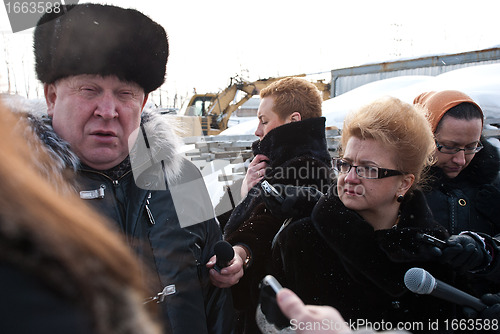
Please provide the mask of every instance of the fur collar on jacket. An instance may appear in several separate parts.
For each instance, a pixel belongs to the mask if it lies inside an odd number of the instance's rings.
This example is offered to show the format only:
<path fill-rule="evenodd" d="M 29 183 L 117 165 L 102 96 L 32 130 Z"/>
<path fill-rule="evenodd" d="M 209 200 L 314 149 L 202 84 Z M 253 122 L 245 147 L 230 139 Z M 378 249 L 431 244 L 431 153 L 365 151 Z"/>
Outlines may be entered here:
<path fill-rule="evenodd" d="M 346 208 L 335 193 L 336 186 L 332 186 L 328 195 L 323 197 L 314 208 L 311 217 L 312 223 L 325 243 L 342 258 L 355 267 L 365 272 L 371 273 L 371 279 L 380 287 L 392 295 L 400 295 L 406 291 L 401 279 L 409 267 L 396 265 L 395 262 L 418 262 L 411 259 L 419 254 L 421 244 L 416 237 L 416 233 L 421 232 L 433 235 L 441 239 L 446 238 L 448 234 L 443 227 L 433 221 L 432 215 L 421 192 L 417 190 L 402 203 L 399 223 L 393 229 L 379 230 L 375 231 L 372 226 L 354 211 Z M 379 276 L 373 273 L 381 272 L 386 274 Z"/>
<path fill-rule="evenodd" d="M 263 140 L 254 142 L 252 146 L 254 154 L 265 154 L 270 160 L 270 167 L 266 172 L 265 179 L 272 184 L 279 184 L 299 186 L 313 186 L 323 191 L 331 184 L 332 177 L 331 172 L 331 159 L 327 148 L 325 136 L 325 118 L 321 117 L 285 124 L 270 131 Z M 237 230 L 243 222 L 247 220 L 258 205 L 263 203 L 260 197 L 260 182 L 249 191 L 247 195 L 233 211 L 224 229 L 226 236 Z"/>
<path fill-rule="evenodd" d="M 345 206 L 338 197 L 335 190 L 335 185 L 330 188 L 328 195 L 323 197 L 315 207 L 312 213 L 312 220 L 315 227 L 332 249 L 337 247 L 340 238 L 348 238 L 348 234 L 363 233 L 370 234 L 377 233 L 370 224 L 363 219 L 359 214 Z M 418 190 L 414 190 L 412 196 L 407 196 L 401 205 L 399 223 L 391 229 L 385 230 L 380 230 L 384 235 L 397 234 L 393 232 L 406 229 L 433 230 L 442 233 L 446 233 L 444 228 L 434 221 L 433 217 L 422 192 Z M 335 212 L 335 223 L 331 223 L 332 219 L 331 212 Z"/>
<path fill-rule="evenodd" d="M 482 137 L 480 142 L 483 144 L 484 148 L 476 154 L 469 164 L 458 176 L 453 179 L 449 179 L 442 171 L 439 167 L 432 167 L 430 171 L 431 179 L 431 185 L 432 187 L 443 184 L 455 185 L 458 186 L 466 181 L 477 185 L 484 184 L 488 184 L 494 182 L 498 179 L 500 168 L 500 160 L 499 153 L 496 147 L 489 143 L 486 139 Z"/>
<path fill-rule="evenodd" d="M 270 166 L 273 168 L 281 165 L 286 161 L 298 156 L 311 156 L 316 157 L 329 165 L 331 164 L 331 158 L 328 152 L 325 131 L 325 123 L 326 119 L 323 117 L 306 119 L 298 122 L 288 123 L 275 128 L 268 133 L 264 138 L 253 143 L 252 148 L 254 155 L 261 154 L 266 155 L 270 160 Z"/>
<path fill-rule="evenodd" d="M 173 181 L 180 176 L 183 159 L 178 152 L 182 144 L 181 138 L 176 134 L 175 129 L 171 124 L 168 117 L 163 116 L 150 111 L 144 110 L 141 116 L 141 126 L 139 130 L 138 140 L 131 154 L 131 162 L 134 173 L 142 174 L 151 166 L 163 161 L 165 168 L 164 168 L 167 181 Z M 51 124 L 51 120 L 47 115 L 45 110 L 27 113 L 27 118 L 30 124 L 32 130 L 36 135 L 45 145 L 49 154 L 54 160 L 58 169 L 62 173 L 68 168 L 74 171 L 78 170 L 80 166 L 80 160 L 71 149 L 70 145 L 56 134 Z M 146 149 L 145 142 L 149 144 L 150 149 Z"/>

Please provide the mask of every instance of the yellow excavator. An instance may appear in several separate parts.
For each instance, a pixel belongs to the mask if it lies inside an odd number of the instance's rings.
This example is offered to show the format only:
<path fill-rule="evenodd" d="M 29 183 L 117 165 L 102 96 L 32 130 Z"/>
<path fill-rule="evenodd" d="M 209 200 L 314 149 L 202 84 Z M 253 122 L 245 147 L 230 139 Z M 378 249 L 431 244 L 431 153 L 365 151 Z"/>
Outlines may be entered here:
<path fill-rule="evenodd" d="M 216 135 L 227 128 L 229 119 L 233 112 L 235 111 L 253 96 L 259 94 L 261 89 L 265 88 L 272 83 L 285 77 L 262 79 L 252 82 L 248 82 L 239 78 L 231 78 L 230 86 L 218 93 L 194 94 L 183 106 L 176 117 L 180 122 L 183 128 L 182 136 Z M 322 94 L 324 100 L 330 99 L 330 83 L 323 83 L 323 79 L 313 82 Z M 242 92 L 244 96 L 235 101 L 238 92 Z M 292 76 L 295 77 L 305 77 L 305 74 Z"/>

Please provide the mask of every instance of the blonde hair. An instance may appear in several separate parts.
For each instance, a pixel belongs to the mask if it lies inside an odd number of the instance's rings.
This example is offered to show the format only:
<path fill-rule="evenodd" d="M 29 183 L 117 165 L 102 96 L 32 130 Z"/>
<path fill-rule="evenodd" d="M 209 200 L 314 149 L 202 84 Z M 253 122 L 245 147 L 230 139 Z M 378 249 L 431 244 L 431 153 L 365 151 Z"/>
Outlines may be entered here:
<path fill-rule="evenodd" d="M 63 178 L 57 175 L 51 175 L 56 169 L 46 168 L 51 162 L 37 137 L 26 138 L 27 131 L 18 131 L 26 125 L 20 117 L 0 104 L 0 191 L 0 261 L 11 263 L 16 266 L 22 264 L 22 268 L 41 279 L 57 291 L 85 309 L 92 319 L 97 333 L 132 333 L 131 328 L 144 333 L 159 333 L 157 324 L 153 322 L 141 304 L 146 294 L 144 283 L 138 262 L 120 235 L 110 230 L 108 222 L 102 217 L 84 204 L 75 194 L 69 192 L 70 187 L 65 184 Z M 127 324 L 116 325 L 117 314 L 127 320 Z"/>
<path fill-rule="evenodd" d="M 322 116 L 322 97 L 320 92 L 314 84 L 304 79 L 293 77 L 288 77 L 275 82 L 260 91 L 260 98 L 270 97 L 274 97 L 274 105 L 273 110 L 281 119 L 285 119 L 289 115 L 295 112 L 301 113 L 302 120 Z"/>
<path fill-rule="evenodd" d="M 373 139 L 383 144 L 396 154 L 396 165 L 398 170 L 416 176 L 412 189 L 418 184 L 426 167 L 432 165 L 432 158 L 435 147 L 433 135 L 430 124 L 426 118 L 423 108 L 411 105 L 393 97 L 383 97 L 363 107 L 356 112 L 348 115 L 344 121 L 341 144 L 345 148 L 348 141 L 352 136 L 362 139 Z"/>

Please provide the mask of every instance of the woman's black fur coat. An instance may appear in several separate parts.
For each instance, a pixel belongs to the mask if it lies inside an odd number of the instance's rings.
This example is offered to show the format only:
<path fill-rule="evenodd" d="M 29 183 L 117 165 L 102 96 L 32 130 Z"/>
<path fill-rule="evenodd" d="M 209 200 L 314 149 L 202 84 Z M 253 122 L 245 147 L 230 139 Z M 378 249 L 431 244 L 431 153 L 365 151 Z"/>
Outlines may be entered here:
<path fill-rule="evenodd" d="M 422 193 L 416 190 L 412 196 L 407 195 L 401 206 L 400 222 L 393 229 L 375 231 L 372 226 L 354 211 L 347 209 L 336 195 L 335 186 L 332 186 L 327 196 L 323 196 L 315 207 L 311 216 L 294 222 L 281 231 L 273 248 L 273 272 L 282 284 L 296 292 L 306 304 L 331 305 L 338 309 L 346 321 L 359 325 L 359 321 L 368 321 L 379 324 L 383 321 L 391 323 L 417 321 L 422 322 L 424 331 L 429 329 L 429 324 L 437 318 L 448 319 L 454 314 L 454 306 L 429 295 L 416 295 L 405 288 L 404 277 L 407 270 L 413 267 L 424 268 L 435 277 L 447 282 L 450 269 L 431 260 L 433 256 L 422 251 L 422 243 L 416 239 L 416 232 L 424 232 L 445 240 L 448 234 L 440 225 L 434 222 Z"/>
<path fill-rule="evenodd" d="M 332 182 L 331 158 L 327 148 L 325 133 L 325 117 L 308 119 L 283 125 L 272 130 L 260 141 L 256 141 L 253 145 L 254 155 L 263 154 L 268 157 L 270 167 L 266 170 L 265 179 L 272 184 L 280 184 L 300 186 L 310 186 L 326 192 Z M 234 209 L 224 229 L 224 238 L 233 245 L 241 243 L 249 247 L 252 253 L 252 262 L 239 283 L 232 288 L 235 306 L 240 312 L 239 321 L 240 331 L 247 333 L 259 333 L 255 323 L 255 312 L 259 295 L 258 285 L 262 278 L 266 275 L 270 257 L 271 243 L 275 235 L 283 223 L 283 219 L 273 216 L 266 208 L 260 196 L 260 183 L 251 189 L 245 199 Z"/>

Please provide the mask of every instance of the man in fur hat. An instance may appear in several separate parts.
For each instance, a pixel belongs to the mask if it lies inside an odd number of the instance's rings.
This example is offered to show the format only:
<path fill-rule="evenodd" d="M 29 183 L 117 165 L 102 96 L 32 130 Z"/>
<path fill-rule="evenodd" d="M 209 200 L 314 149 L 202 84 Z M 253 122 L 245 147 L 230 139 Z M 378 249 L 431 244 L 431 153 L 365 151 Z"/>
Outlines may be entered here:
<path fill-rule="evenodd" d="M 161 306 L 161 315 L 165 322 L 166 333 L 229 333 L 232 329 L 232 300 L 228 290 L 217 288 L 210 284 L 208 270 L 205 265 L 213 254 L 213 245 L 221 239 L 221 231 L 213 215 L 213 209 L 200 173 L 195 166 L 176 153 L 180 141 L 169 124 L 167 119 L 143 110 L 149 93 L 163 84 L 169 50 L 167 36 L 162 27 L 138 11 L 108 5 L 80 4 L 61 7 L 61 13 L 47 13 L 38 22 L 34 35 L 34 46 L 37 76 L 44 86 L 48 117 L 34 115 L 30 117 L 33 126 L 63 170 L 70 168 L 75 171 L 75 186 L 83 199 L 109 218 L 126 235 L 126 239 L 149 268 L 144 271 L 155 274 L 145 276 L 150 280 L 151 300 Z"/>

